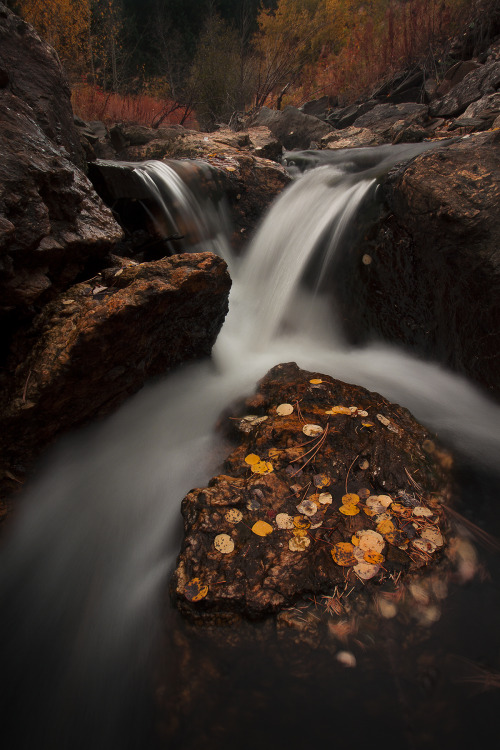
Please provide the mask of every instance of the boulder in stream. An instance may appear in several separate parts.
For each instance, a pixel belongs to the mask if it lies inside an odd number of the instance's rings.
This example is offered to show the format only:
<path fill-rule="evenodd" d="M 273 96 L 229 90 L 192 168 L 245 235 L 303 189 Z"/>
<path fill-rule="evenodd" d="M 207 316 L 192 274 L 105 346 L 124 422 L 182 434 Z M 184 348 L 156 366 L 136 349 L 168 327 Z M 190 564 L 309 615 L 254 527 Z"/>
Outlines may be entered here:
<path fill-rule="evenodd" d="M 225 461 L 223 473 L 213 478 L 207 487 L 192 490 L 182 502 L 185 535 L 172 586 L 179 609 L 195 620 L 214 622 L 240 617 L 253 618 L 279 613 L 300 602 L 333 595 L 339 586 L 360 589 L 434 565 L 442 555 L 445 539 L 444 503 L 450 498 L 450 455 L 438 449 L 431 434 L 405 410 L 379 395 L 321 374 L 303 371 L 294 363 L 275 366 L 260 383 L 256 394 L 224 416 L 223 425 L 236 447 Z"/>
<path fill-rule="evenodd" d="M 178 255 L 151 263 L 139 264 L 127 261 L 67 290 L 45 307 L 27 334 L 19 334 L 14 343 L 12 358 L 19 363 L 13 376 L 3 383 L 0 411 L 0 443 L 4 467 L 9 465 L 15 475 L 16 461 L 24 465 L 59 433 L 110 413 L 129 396 L 139 390 L 147 379 L 164 373 L 178 364 L 209 355 L 227 311 L 230 280 L 224 260 L 210 253 Z"/>

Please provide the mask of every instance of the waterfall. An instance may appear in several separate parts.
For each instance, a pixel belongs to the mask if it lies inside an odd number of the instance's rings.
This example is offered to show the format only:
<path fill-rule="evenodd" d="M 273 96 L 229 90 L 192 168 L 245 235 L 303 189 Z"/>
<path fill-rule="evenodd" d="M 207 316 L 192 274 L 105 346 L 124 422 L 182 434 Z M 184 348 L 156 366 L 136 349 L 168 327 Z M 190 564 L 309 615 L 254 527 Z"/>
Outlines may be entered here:
<path fill-rule="evenodd" d="M 320 163 L 298 178 L 270 210 L 243 260 L 229 259 L 234 280 L 229 314 L 210 361 L 189 366 L 146 388 L 107 421 L 61 441 L 46 460 L 25 495 L 5 541 L 0 560 L 0 604 L 3 615 L 0 638 L 7 660 L 3 681 L 9 681 L 7 706 L 16 735 L 10 748 L 40 747 L 44 750 L 120 750 L 149 747 L 143 736 L 141 699 L 150 689 L 150 659 L 156 643 L 162 594 L 179 543 L 180 501 L 189 489 L 207 481 L 216 468 L 222 449 L 212 431 L 221 410 L 236 397 L 249 391 L 271 366 L 286 360 L 367 387 L 409 408 L 419 420 L 439 433 L 441 437 L 476 460 L 495 466 L 500 446 L 500 410 L 464 379 L 384 344 L 374 344 L 358 349 L 349 349 L 319 292 L 326 265 L 336 262 L 365 203 L 373 197 L 379 175 L 399 160 L 417 154 L 417 146 L 401 150 L 388 148 L 336 153 L 334 164 Z M 140 177 L 165 204 L 164 180 L 175 185 L 185 210 L 201 219 L 197 230 L 213 233 L 213 224 L 202 230 L 204 212 L 164 164 L 150 163 Z M 316 278 L 311 286 L 300 283 L 312 263 Z M 318 157 L 305 154 L 302 158 L 307 167 Z M 228 253 L 222 229 L 215 234 Z"/>

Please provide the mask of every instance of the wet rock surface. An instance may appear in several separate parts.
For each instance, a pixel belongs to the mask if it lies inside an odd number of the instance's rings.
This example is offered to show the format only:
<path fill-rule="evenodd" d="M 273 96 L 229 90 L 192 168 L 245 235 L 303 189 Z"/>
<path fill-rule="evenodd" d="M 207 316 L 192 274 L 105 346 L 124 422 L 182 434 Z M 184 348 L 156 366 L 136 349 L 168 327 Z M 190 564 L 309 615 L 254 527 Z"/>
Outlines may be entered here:
<path fill-rule="evenodd" d="M 18 363 L 14 376 L 3 382 L 0 411 L 2 463 L 16 474 L 15 462 L 23 463 L 38 452 L 59 433 L 111 412 L 129 396 L 141 388 L 146 379 L 163 373 L 181 363 L 208 355 L 226 315 L 230 281 L 224 261 L 210 253 L 176 256 L 152 263 L 140 264 L 129 262 L 104 272 L 90 281 L 73 286 L 44 308 L 27 335 L 16 338 L 13 356 Z"/>
<path fill-rule="evenodd" d="M 171 586 L 179 609 L 190 617 L 207 622 L 236 617 L 256 617 L 279 613 L 297 602 L 320 596 L 330 596 L 339 585 L 360 588 L 430 566 L 440 558 L 444 544 L 445 528 L 442 505 L 450 497 L 450 456 L 437 448 L 430 434 L 404 409 L 365 389 L 339 382 L 330 377 L 302 371 L 293 363 L 274 367 L 260 383 L 257 393 L 224 419 L 224 426 L 236 446 L 224 464 L 224 473 L 213 478 L 208 487 L 191 491 L 181 503 L 186 535 Z"/>
<path fill-rule="evenodd" d="M 372 333 L 417 351 L 469 376 L 496 398 L 500 398 L 500 225 L 498 207 L 500 196 L 498 177 L 500 166 L 500 143 L 496 132 L 475 135 L 441 149 L 422 154 L 408 166 L 394 171 L 382 187 L 383 203 L 380 219 L 368 233 L 348 274 L 337 287 L 346 328 L 356 339 Z"/>
<path fill-rule="evenodd" d="M 56 145 L 65 149 L 66 153 L 73 163 L 80 167 L 84 167 L 84 155 L 73 119 L 70 88 L 66 75 L 55 51 L 48 43 L 40 38 L 33 28 L 0 3 L 0 67 L 1 75 L 0 96 L 7 92 L 17 99 L 25 102 L 31 111 L 33 119 L 39 126 L 44 134 Z"/>

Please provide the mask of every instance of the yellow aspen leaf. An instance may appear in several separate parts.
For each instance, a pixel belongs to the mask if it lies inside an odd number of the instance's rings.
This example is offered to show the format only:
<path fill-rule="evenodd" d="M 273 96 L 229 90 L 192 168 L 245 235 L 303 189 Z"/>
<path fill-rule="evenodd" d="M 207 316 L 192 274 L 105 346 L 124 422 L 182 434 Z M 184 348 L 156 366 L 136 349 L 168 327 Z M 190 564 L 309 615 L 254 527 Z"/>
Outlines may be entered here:
<path fill-rule="evenodd" d="M 199 578 L 193 578 L 188 582 L 184 588 L 184 594 L 187 600 L 191 602 L 197 602 L 201 600 L 207 596 L 209 588 L 208 585 L 203 584 Z"/>
<path fill-rule="evenodd" d="M 349 505 L 341 505 L 339 509 L 340 512 L 344 515 L 348 516 L 352 516 L 357 515 L 360 511 L 360 509 L 355 505 L 351 504 Z"/>
<path fill-rule="evenodd" d="M 284 403 L 276 407 L 276 413 L 280 416 L 287 416 L 293 413 L 294 409 L 293 405 L 292 405 L 288 403 Z"/>
<path fill-rule="evenodd" d="M 313 480 L 314 486 L 320 489 L 329 485 L 331 481 L 330 476 L 324 473 L 314 475 Z"/>
<path fill-rule="evenodd" d="M 346 415 L 351 415 L 351 411 L 349 407 L 339 406 L 334 406 L 330 409 L 324 412 L 326 413 L 324 414 L 331 415 L 341 414 Z"/>
<path fill-rule="evenodd" d="M 437 547 L 443 546 L 444 542 L 443 536 L 438 529 L 432 528 L 428 528 L 423 531 L 421 535 L 422 539 L 429 541 Z"/>
<path fill-rule="evenodd" d="M 275 448 L 271 448 L 270 450 L 269 448 L 268 454 L 270 459 L 274 460 L 278 459 L 281 451 Z"/>
<path fill-rule="evenodd" d="M 317 513 L 318 507 L 312 500 L 308 499 L 304 499 L 301 503 L 296 506 L 297 510 L 301 513 L 307 516 L 312 516 Z"/>
<path fill-rule="evenodd" d="M 327 505 L 332 504 L 332 500 L 333 500 L 331 493 L 327 492 L 323 493 L 318 494 L 318 502 L 323 505 Z"/>
<path fill-rule="evenodd" d="M 294 526 L 299 529 L 307 529 L 310 527 L 311 523 L 307 518 L 301 515 L 296 515 L 293 519 Z"/>
<path fill-rule="evenodd" d="M 217 550 L 223 554 L 227 554 L 231 553 L 234 549 L 234 542 L 231 537 L 227 534 L 220 534 L 215 537 L 214 542 L 214 546 Z"/>
<path fill-rule="evenodd" d="M 357 561 L 353 554 L 354 547 L 351 543 L 341 542 L 334 545 L 333 549 L 331 551 L 331 555 L 335 563 L 340 566 L 351 566 L 355 565 Z"/>
<path fill-rule="evenodd" d="M 317 378 L 313 378 L 312 380 L 311 378 L 309 382 L 312 384 L 321 384 L 323 383 L 322 379 Z"/>
<path fill-rule="evenodd" d="M 304 434 L 309 437 L 317 437 L 323 433 L 324 429 L 320 425 L 314 424 L 306 424 L 302 429 Z"/>
<path fill-rule="evenodd" d="M 294 529 L 294 523 L 293 519 L 289 514 L 285 513 L 278 513 L 275 519 L 277 525 L 281 529 Z"/>
<path fill-rule="evenodd" d="M 398 514 L 405 513 L 403 512 L 407 509 L 401 504 L 396 502 L 392 502 L 391 512 Z"/>
<path fill-rule="evenodd" d="M 377 552 L 373 551 L 368 551 L 364 553 L 364 561 L 373 564 L 379 564 L 383 563 L 385 559 L 383 555 Z"/>
<path fill-rule="evenodd" d="M 424 506 L 416 506 L 413 510 L 413 515 L 417 516 L 418 517 L 428 517 L 434 515 L 433 511 L 428 508 Z"/>
<path fill-rule="evenodd" d="M 294 537 L 289 540 L 288 545 L 290 551 L 297 552 L 303 552 L 310 544 L 310 538 L 306 536 L 300 537 Z"/>
<path fill-rule="evenodd" d="M 436 545 L 429 540 L 425 539 L 419 538 L 412 540 L 412 546 L 420 552 L 428 554 L 432 554 L 436 549 Z"/>
<path fill-rule="evenodd" d="M 365 500 L 371 495 L 371 493 L 370 489 L 366 488 L 362 488 L 358 489 L 358 494 L 360 498 L 360 499 Z"/>
<path fill-rule="evenodd" d="M 392 499 L 390 496 L 386 495 L 378 495 L 378 500 L 381 505 L 386 508 L 388 508 L 392 503 Z"/>
<path fill-rule="evenodd" d="M 251 465 L 251 472 L 258 474 L 266 474 L 274 472 L 273 463 L 266 461 L 259 461 L 258 463 Z"/>
<path fill-rule="evenodd" d="M 408 540 L 405 534 L 401 531 L 397 529 L 393 529 L 395 530 L 389 532 L 384 535 L 386 540 L 391 544 L 399 547 L 407 543 Z"/>
<path fill-rule="evenodd" d="M 369 421 L 363 421 L 362 424 L 362 426 L 369 429 L 375 427 L 375 425 L 373 422 Z"/>
<path fill-rule="evenodd" d="M 251 529 L 253 533 L 259 536 L 264 537 L 270 534 L 273 530 L 272 526 L 268 523 L 259 519 L 257 522 L 255 522 Z"/>
<path fill-rule="evenodd" d="M 365 551 L 374 551 L 381 552 L 385 546 L 385 542 L 383 536 L 379 533 L 371 529 L 356 532 L 359 538 L 359 547 Z"/>
<path fill-rule="evenodd" d="M 368 580 L 374 577 L 380 570 L 380 566 L 366 562 L 359 562 L 353 569 L 356 574 L 360 579 L 364 580 Z"/>
<path fill-rule="evenodd" d="M 390 532 L 394 531 L 395 527 L 392 521 L 388 519 L 385 519 L 378 524 L 376 528 L 379 533 L 382 534 L 386 534 Z"/>
<path fill-rule="evenodd" d="M 293 536 L 298 537 L 296 538 L 304 537 L 308 535 L 308 533 L 306 529 L 295 528 L 293 532 Z"/>
<path fill-rule="evenodd" d="M 258 464 L 261 460 L 259 456 L 255 454 L 251 453 L 253 454 L 248 454 L 244 459 L 246 463 L 250 465 L 254 465 Z"/>
<path fill-rule="evenodd" d="M 358 536 L 356 535 L 358 534 L 354 534 L 351 538 L 351 542 L 354 546 L 358 546 L 360 541 Z"/>
<path fill-rule="evenodd" d="M 342 496 L 342 503 L 345 505 L 355 505 L 359 503 L 360 502 L 360 498 L 358 494 L 354 493 L 348 493 Z"/>
<path fill-rule="evenodd" d="M 230 523 L 235 524 L 239 523 L 243 519 L 243 514 L 237 509 L 233 508 L 228 510 L 225 514 L 225 520 Z"/>
<path fill-rule="evenodd" d="M 370 517 L 372 517 L 376 514 L 375 513 L 372 509 L 368 507 L 364 507 L 363 510 L 366 515 Z"/>

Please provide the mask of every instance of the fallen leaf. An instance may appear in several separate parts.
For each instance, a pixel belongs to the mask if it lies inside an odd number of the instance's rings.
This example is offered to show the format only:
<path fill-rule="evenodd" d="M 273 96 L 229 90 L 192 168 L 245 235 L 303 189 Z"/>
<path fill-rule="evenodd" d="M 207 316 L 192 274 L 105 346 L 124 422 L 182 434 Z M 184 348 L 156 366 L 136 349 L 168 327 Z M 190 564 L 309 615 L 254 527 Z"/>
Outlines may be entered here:
<path fill-rule="evenodd" d="M 443 536 L 438 529 L 432 528 L 428 528 L 423 531 L 421 535 L 422 539 L 428 540 L 437 547 L 443 546 L 444 542 Z"/>
<path fill-rule="evenodd" d="M 310 544 L 310 538 L 306 536 L 299 537 L 295 537 L 295 536 L 290 539 L 288 544 L 290 551 L 297 552 L 303 552 Z"/>
<path fill-rule="evenodd" d="M 296 506 L 297 510 L 301 513 L 307 516 L 311 516 L 315 515 L 318 509 L 316 505 L 312 500 L 308 499 L 304 499 L 301 503 Z"/>
<path fill-rule="evenodd" d="M 353 504 L 348 504 L 350 505 L 342 505 L 339 507 L 339 511 L 344 515 L 348 516 L 352 516 L 357 515 L 360 511 L 360 510 L 357 506 Z"/>
<path fill-rule="evenodd" d="M 318 502 L 323 505 L 327 505 L 331 504 L 333 499 L 331 493 L 326 492 L 324 493 L 320 493 L 318 496 Z"/>
<path fill-rule="evenodd" d="M 378 523 L 376 528 L 379 533 L 383 535 L 391 532 L 394 531 L 395 527 L 392 521 L 388 519 L 385 519 Z"/>
<path fill-rule="evenodd" d="M 345 505 L 355 505 L 360 502 L 360 498 L 358 494 L 354 493 L 348 493 L 342 496 L 342 503 Z"/>
<path fill-rule="evenodd" d="M 417 516 L 418 517 L 428 517 L 434 515 L 433 511 L 428 508 L 424 506 L 416 506 L 413 510 L 413 515 Z"/>
<path fill-rule="evenodd" d="M 340 664 L 347 668 L 355 668 L 357 663 L 355 656 L 351 652 L 345 651 L 339 651 L 335 657 Z"/>
<path fill-rule="evenodd" d="M 381 414 L 377 414 L 376 417 L 384 426 L 388 426 L 390 424 L 390 420 L 388 418 Z"/>
<path fill-rule="evenodd" d="M 321 384 L 323 383 L 322 379 L 317 378 L 313 378 L 312 380 L 311 378 L 309 382 L 312 384 Z"/>
<path fill-rule="evenodd" d="M 254 524 L 251 529 L 253 533 L 259 536 L 264 537 L 268 535 L 273 532 L 272 526 L 268 523 L 261 520 L 257 520 Z"/>
<path fill-rule="evenodd" d="M 226 534 L 220 534 L 215 537 L 214 542 L 214 547 L 220 552 L 224 554 L 228 554 L 232 552 L 235 548 L 234 542 L 230 536 Z"/>
<path fill-rule="evenodd" d="M 278 513 L 275 519 L 278 528 L 283 529 L 294 529 L 294 524 L 293 517 L 286 513 Z"/>
<path fill-rule="evenodd" d="M 379 533 L 371 529 L 366 530 L 357 531 L 357 535 L 359 538 L 359 544 L 360 548 L 366 551 L 371 551 L 382 552 L 385 546 L 385 542 L 383 536 Z"/>
<path fill-rule="evenodd" d="M 364 561 L 373 564 L 379 564 L 383 563 L 385 559 L 383 555 L 377 552 L 372 551 L 368 551 L 364 553 Z"/>
<path fill-rule="evenodd" d="M 187 600 L 191 602 L 197 602 L 205 598 L 208 593 L 209 589 L 208 585 L 203 584 L 199 578 L 193 578 L 188 582 L 184 588 L 184 594 Z"/>
<path fill-rule="evenodd" d="M 380 570 L 380 566 L 366 562 L 361 562 L 356 565 L 353 568 L 354 571 L 359 578 L 363 580 L 368 580 L 374 577 Z"/>
<path fill-rule="evenodd" d="M 309 528 L 311 524 L 309 520 L 303 516 L 301 515 L 296 515 L 298 516 L 294 516 L 293 521 L 295 527 L 301 529 L 307 529 Z"/>
<path fill-rule="evenodd" d="M 251 465 L 251 469 L 252 473 L 261 474 L 266 474 L 274 472 L 273 463 L 266 461 L 259 461 L 259 462 Z"/>
<path fill-rule="evenodd" d="M 339 406 L 334 406 L 329 409 L 330 410 L 325 411 L 325 414 L 330 415 L 340 414 L 347 415 L 351 415 L 351 411 L 350 411 L 349 407 Z"/>
<path fill-rule="evenodd" d="M 259 456 L 255 454 L 251 453 L 253 454 L 248 454 L 244 459 L 246 463 L 250 465 L 255 465 L 262 461 L 261 460 Z"/>
<path fill-rule="evenodd" d="M 239 523 L 243 519 L 243 514 L 238 509 L 232 508 L 227 511 L 225 515 L 225 520 L 230 523 L 235 524 Z"/>
<path fill-rule="evenodd" d="M 314 475 L 313 480 L 314 485 L 319 489 L 327 486 L 330 484 L 331 480 L 330 476 L 324 473 Z"/>
<path fill-rule="evenodd" d="M 340 542 L 334 545 L 331 551 L 331 555 L 334 561 L 337 565 L 346 567 L 355 565 L 356 559 L 353 553 L 354 547 L 352 544 L 344 542 Z"/>
<path fill-rule="evenodd" d="M 322 434 L 324 430 L 320 425 L 314 424 L 306 424 L 302 429 L 302 431 L 306 436 L 311 437 L 316 437 Z"/>
<path fill-rule="evenodd" d="M 293 405 L 292 405 L 288 403 L 284 403 L 276 407 L 276 413 L 280 416 L 285 416 L 289 415 L 293 413 L 294 409 Z"/>

